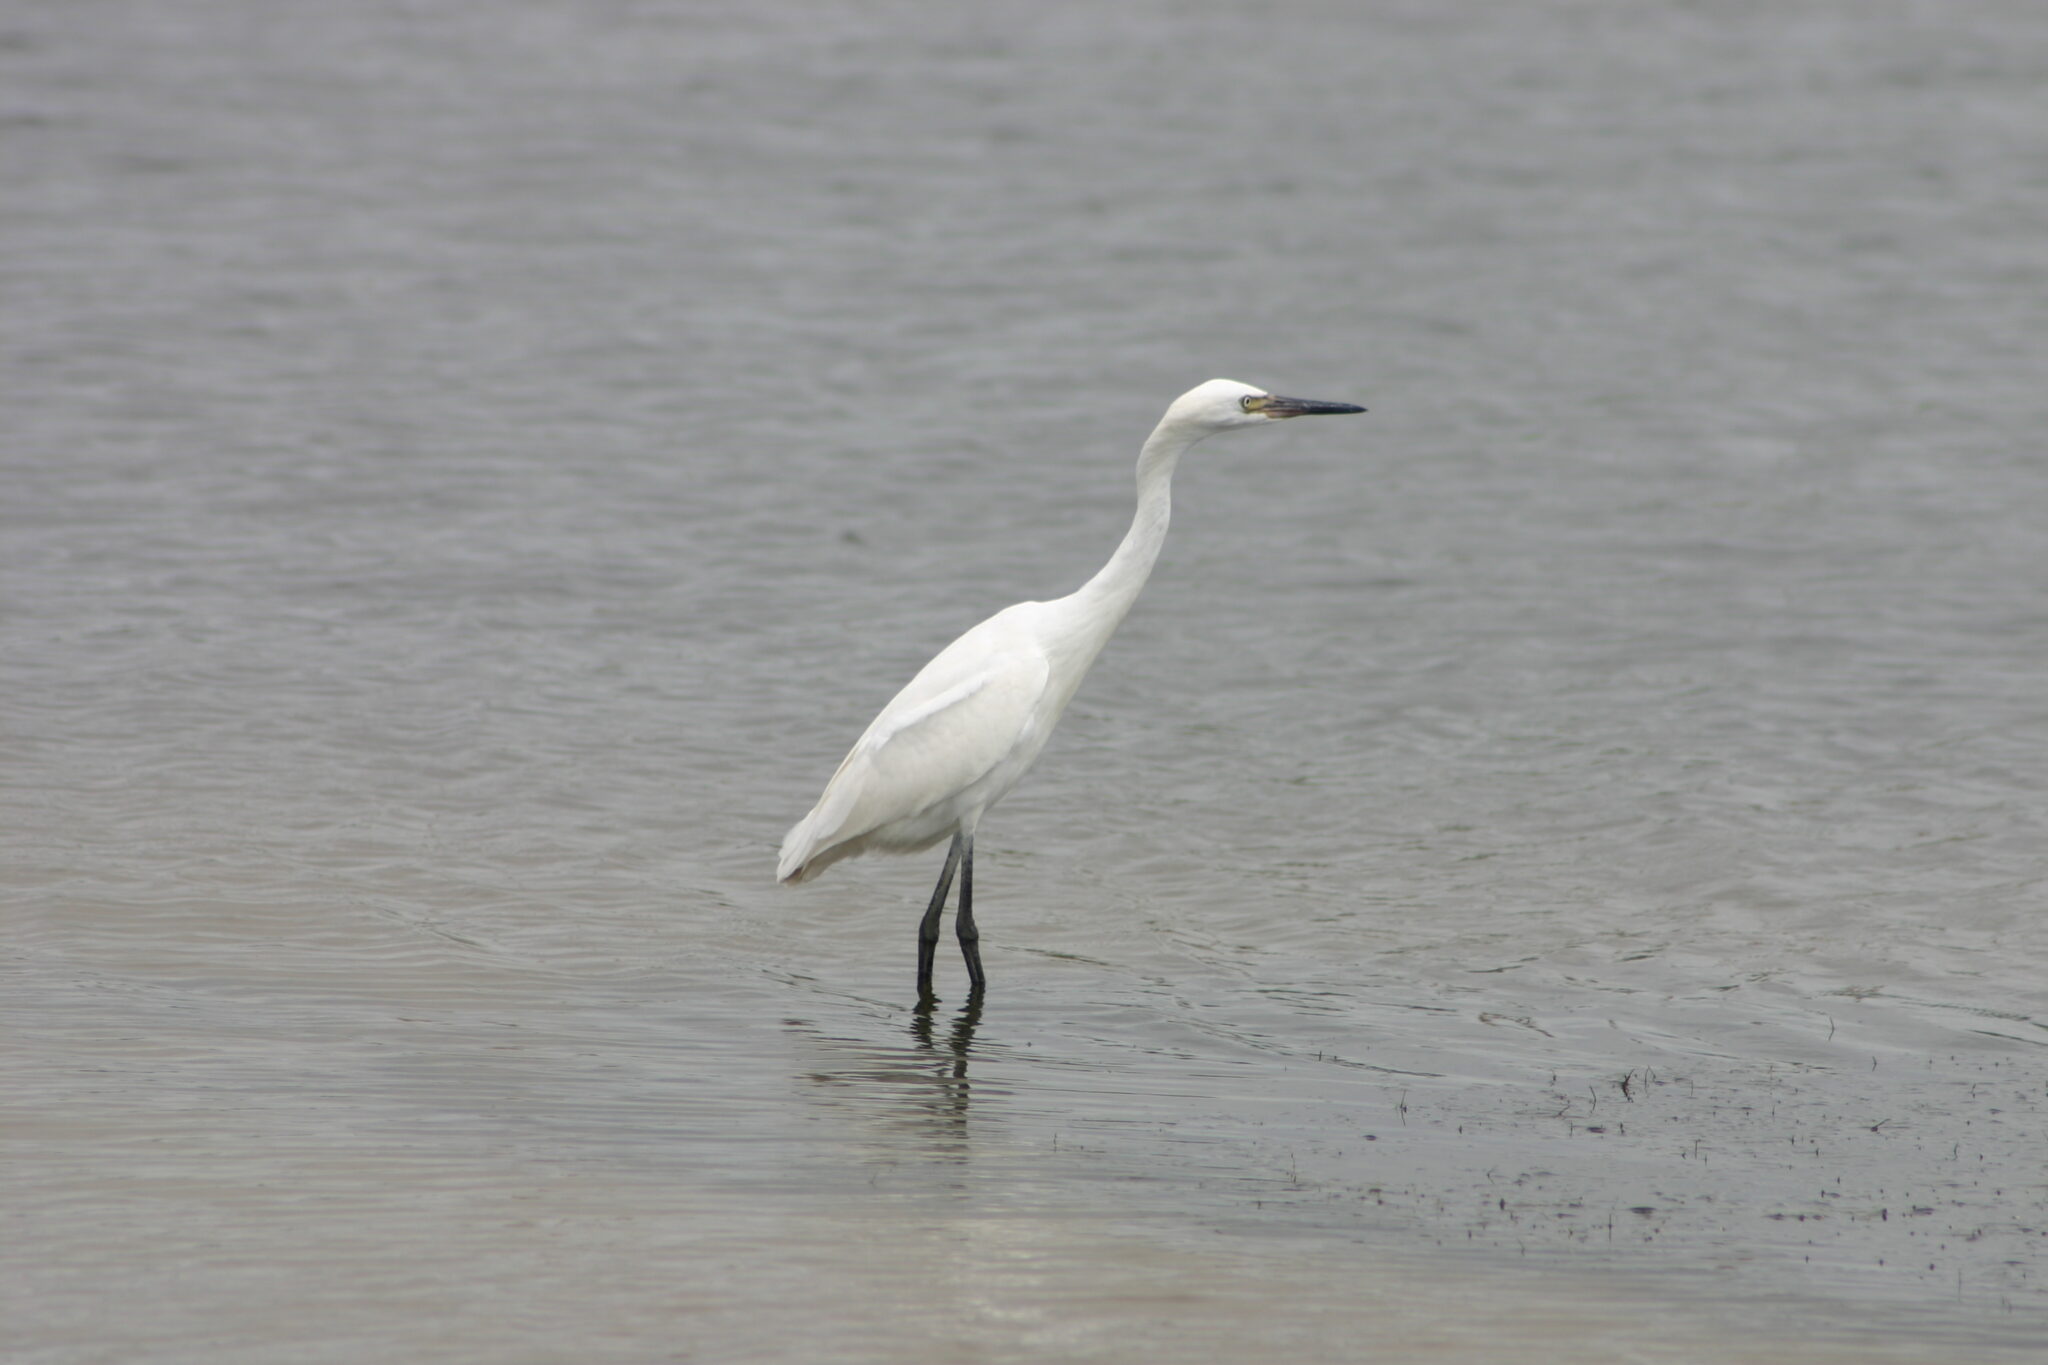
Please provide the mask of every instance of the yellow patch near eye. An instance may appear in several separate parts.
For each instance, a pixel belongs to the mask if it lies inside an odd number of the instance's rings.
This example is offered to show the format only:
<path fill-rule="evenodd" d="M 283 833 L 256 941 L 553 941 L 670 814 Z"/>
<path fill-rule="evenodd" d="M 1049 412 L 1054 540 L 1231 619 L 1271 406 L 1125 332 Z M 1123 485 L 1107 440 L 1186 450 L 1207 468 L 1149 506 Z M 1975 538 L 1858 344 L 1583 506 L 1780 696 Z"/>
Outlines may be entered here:
<path fill-rule="evenodd" d="M 1246 395 L 1240 400 L 1241 408 L 1247 412 L 1257 412 L 1264 408 L 1269 400 L 1269 396 L 1263 395 Z"/>

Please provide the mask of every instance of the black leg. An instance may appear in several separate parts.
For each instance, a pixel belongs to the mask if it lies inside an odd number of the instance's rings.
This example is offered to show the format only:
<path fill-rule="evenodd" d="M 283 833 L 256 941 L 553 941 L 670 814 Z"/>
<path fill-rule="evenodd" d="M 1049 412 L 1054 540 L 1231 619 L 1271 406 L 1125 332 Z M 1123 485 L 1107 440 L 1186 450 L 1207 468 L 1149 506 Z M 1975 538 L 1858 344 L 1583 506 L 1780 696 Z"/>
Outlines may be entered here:
<path fill-rule="evenodd" d="M 962 858 L 963 844 L 962 837 L 956 834 L 949 849 L 948 856 L 920 927 L 919 942 L 918 988 L 920 1001 L 936 1000 L 932 985 L 933 970 L 937 944 L 940 936 L 940 917 L 950 890 L 955 870 Z"/>
<path fill-rule="evenodd" d="M 970 978 L 970 999 L 978 999 L 985 987 L 985 979 L 978 948 L 979 934 L 972 914 L 972 837 L 966 839 L 961 851 L 959 907 L 956 918 L 956 932 Z"/>

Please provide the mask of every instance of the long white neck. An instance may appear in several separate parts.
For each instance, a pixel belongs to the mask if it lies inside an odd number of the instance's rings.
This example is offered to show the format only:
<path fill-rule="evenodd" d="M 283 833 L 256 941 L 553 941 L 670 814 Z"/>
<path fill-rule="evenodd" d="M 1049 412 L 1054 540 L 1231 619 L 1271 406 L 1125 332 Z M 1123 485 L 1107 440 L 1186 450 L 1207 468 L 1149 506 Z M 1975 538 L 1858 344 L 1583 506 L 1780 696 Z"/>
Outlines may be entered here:
<path fill-rule="evenodd" d="M 1137 505 L 1131 526 L 1109 562 L 1069 599 L 1083 610 L 1090 626 L 1092 650 L 1099 650 L 1128 613 L 1150 575 L 1164 541 L 1170 520 L 1170 483 L 1180 456 L 1206 433 L 1185 423 L 1162 420 L 1143 446 L 1137 465 Z"/>

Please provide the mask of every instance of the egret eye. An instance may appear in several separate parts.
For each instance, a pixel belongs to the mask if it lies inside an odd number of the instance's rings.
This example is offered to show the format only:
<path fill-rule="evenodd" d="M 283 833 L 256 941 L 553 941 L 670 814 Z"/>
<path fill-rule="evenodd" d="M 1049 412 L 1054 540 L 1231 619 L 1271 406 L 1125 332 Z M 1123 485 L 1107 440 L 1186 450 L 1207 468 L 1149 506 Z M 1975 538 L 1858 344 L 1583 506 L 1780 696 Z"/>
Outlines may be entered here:
<path fill-rule="evenodd" d="M 1246 395 L 1240 398 L 1240 409 L 1248 413 L 1254 410 L 1253 401 L 1253 395 Z"/>

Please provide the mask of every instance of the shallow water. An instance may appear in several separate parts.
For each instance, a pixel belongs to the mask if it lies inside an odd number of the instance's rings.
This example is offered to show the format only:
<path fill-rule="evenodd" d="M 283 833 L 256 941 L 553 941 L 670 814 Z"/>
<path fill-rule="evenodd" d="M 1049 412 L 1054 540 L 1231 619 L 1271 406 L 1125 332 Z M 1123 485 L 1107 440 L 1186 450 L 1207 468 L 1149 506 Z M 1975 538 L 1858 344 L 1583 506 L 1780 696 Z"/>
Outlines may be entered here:
<path fill-rule="evenodd" d="M 1496 1359 L 1735 1361 L 2023 1359 L 2048 1340 L 2042 881 L 2048 493 L 2040 337 L 2048 320 L 2048 17 L 2022 3 L 1693 6 L 1033 6 L 274 6 L 19 5 L 0 28 L 8 422 L 0 516 L 6 1183 L 0 1333 L 20 1360 Z M 1174 393 L 1216 373 L 1373 410 L 1203 445 L 1185 464 L 1161 569 L 1031 779 L 983 825 L 976 879 L 992 993 L 971 1011 L 948 955 L 936 1014 L 911 1010 L 914 923 L 938 858 L 848 862 L 799 892 L 772 885 L 773 849 L 875 708 L 939 645 L 993 608 L 1078 584 L 1121 534 L 1136 444 Z"/>

